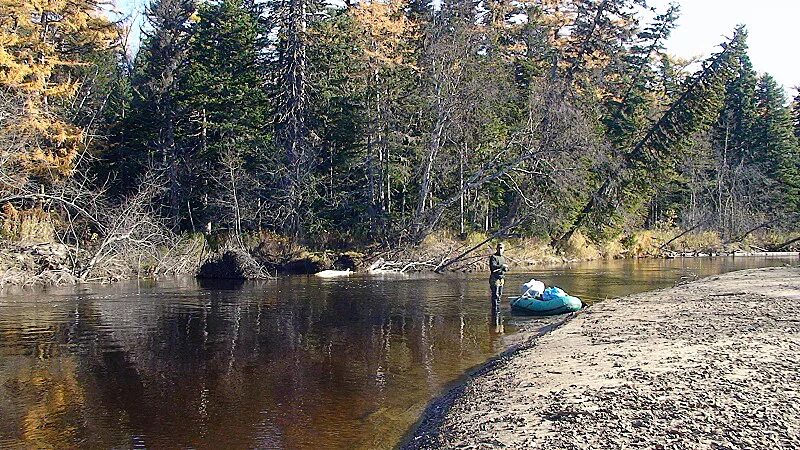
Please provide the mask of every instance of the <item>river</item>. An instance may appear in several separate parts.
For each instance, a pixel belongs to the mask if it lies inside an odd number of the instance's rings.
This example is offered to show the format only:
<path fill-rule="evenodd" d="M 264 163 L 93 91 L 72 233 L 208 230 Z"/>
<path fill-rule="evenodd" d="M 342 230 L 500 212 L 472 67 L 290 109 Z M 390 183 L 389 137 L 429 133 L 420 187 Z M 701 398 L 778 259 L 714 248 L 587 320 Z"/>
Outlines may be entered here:
<path fill-rule="evenodd" d="M 209 283 L 188 278 L 4 292 L 0 296 L 0 448 L 284 448 L 288 449 L 357 448 L 390 448 L 397 444 L 431 399 L 470 368 L 499 353 L 518 337 L 517 329 L 544 326 L 549 320 L 514 316 L 504 301 L 502 330 L 489 321 L 488 284 L 485 275 L 420 275 L 406 276 L 353 276 L 343 279 L 288 277 L 269 282 Z M 603 261 L 541 268 L 507 276 L 506 298 L 532 276 L 591 302 L 671 286 L 679 282 L 738 269 L 798 263 L 797 258 L 750 257 Z"/>

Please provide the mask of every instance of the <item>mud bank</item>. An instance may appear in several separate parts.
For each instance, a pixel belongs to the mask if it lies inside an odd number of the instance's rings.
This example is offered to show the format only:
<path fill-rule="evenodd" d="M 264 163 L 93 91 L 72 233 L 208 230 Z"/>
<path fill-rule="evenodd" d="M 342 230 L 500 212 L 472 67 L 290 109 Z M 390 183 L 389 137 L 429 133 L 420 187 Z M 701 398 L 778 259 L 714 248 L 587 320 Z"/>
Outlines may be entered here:
<path fill-rule="evenodd" d="M 478 370 L 461 385 L 433 404 L 402 446 L 413 449 L 438 448 L 555 448 L 559 449 L 648 448 L 800 448 L 800 314 L 800 268 L 768 268 L 728 273 L 669 289 L 606 301 L 587 309 L 562 326 L 524 345 L 484 370 Z"/>

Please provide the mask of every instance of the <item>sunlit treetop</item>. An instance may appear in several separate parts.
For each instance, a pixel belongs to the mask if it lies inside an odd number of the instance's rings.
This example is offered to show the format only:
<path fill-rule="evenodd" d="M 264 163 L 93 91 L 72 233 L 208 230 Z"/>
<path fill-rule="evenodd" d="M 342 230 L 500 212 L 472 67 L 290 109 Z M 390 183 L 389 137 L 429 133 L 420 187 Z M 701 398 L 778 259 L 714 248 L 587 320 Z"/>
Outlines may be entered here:
<path fill-rule="evenodd" d="M 120 29 L 103 17 L 99 2 L 91 0 L 0 0 L 0 86 L 12 100 L 17 118 L 13 123 L 0 122 L 3 132 L 13 137 L 13 146 L 2 150 L 14 152 L 14 160 L 34 174 L 56 178 L 70 173 L 84 140 L 84 132 L 59 116 L 58 104 L 67 101 L 75 95 L 81 80 L 74 79 L 70 74 L 70 67 L 83 64 L 88 53 L 94 50 L 116 45 L 120 39 Z"/>

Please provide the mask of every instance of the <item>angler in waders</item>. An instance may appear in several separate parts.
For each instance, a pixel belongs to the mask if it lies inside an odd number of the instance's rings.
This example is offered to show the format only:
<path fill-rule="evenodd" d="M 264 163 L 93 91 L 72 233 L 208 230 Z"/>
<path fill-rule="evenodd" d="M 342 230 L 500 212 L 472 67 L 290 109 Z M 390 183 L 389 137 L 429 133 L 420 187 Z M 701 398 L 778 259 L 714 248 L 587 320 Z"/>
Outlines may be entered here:
<path fill-rule="evenodd" d="M 496 248 L 496 252 L 489 258 L 490 277 L 489 281 L 491 293 L 492 307 L 492 316 L 498 320 L 500 316 L 500 301 L 502 296 L 504 281 L 504 277 L 505 273 L 508 269 L 503 255 L 505 244 L 499 243 Z"/>

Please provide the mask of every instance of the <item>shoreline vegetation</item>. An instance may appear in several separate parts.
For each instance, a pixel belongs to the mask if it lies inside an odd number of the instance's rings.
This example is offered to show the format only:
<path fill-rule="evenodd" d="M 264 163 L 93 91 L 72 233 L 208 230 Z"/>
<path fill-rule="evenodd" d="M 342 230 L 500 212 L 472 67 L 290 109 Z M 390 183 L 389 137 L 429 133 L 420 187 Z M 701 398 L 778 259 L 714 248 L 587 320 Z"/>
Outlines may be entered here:
<path fill-rule="evenodd" d="M 241 279 L 268 279 L 279 275 L 312 274 L 327 270 L 351 271 L 357 273 L 468 272 L 486 271 L 486 256 L 493 251 L 494 240 L 482 233 L 474 233 L 464 238 L 445 233 L 434 233 L 417 246 L 398 249 L 383 249 L 378 247 L 315 251 L 295 244 L 289 239 L 265 232 L 257 234 L 244 234 L 236 239 L 206 236 L 200 233 L 173 239 L 170 246 L 126 253 L 127 247 L 106 253 L 94 252 L 56 242 L 28 243 L 5 241 L 0 253 L 0 286 L 40 286 L 73 284 L 81 282 L 107 283 L 126 279 L 151 278 L 174 275 L 192 275 L 202 278 Z M 686 233 L 678 229 L 641 231 L 601 245 L 590 242 L 580 233 L 575 233 L 567 244 L 557 251 L 544 239 L 507 238 L 509 264 L 513 270 L 524 270 L 543 265 L 554 265 L 603 259 L 738 256 L 785 256 L 798 254 L 800 244 L 793 235 L 763 233 L 750 235 L 740 243 L 726 243 L 714 232 Z"/>
<path fill-rule="evenodd" d="M 800 267 L 742 270 L 660 290 L 601 302 L 573 315 L 544 334 L 530 334 L 520 345 L 479 369 L 432 403 L 399 447 L 405 449 L 472 448 L 665 448 L 693 446 L 707 448 L 798 448 L 800 432 L 795 426 L 800 420 L 800 398 L 794 387 L 800 380 Z"/>
<path fill-rule="evenodd" d="M 147 0 L 141 15 L 142 33 L 132 33 L 132 17 L 109 20 L 107 4 L 98 0 L 37 4 L 27 1 L 0 2 L 0 283 L 43 285 L 197 273 L 206 277 L 269 278 L 278 273 L 312 273 L 329 268 L 397 272 L 482 270 L 489 243 L 509 241 L 509 258 L 517 267 L 605 258 L 674 256 L 797 250 L 800 239 L 800 95 L 790 99 L 785 88 L 749 60 L 747 28 L 738 25 L 702 58 L 687 60 L 671 55 L 665 46 L 681 15 L 678 2 L 654 7 L 643 0 L 430 3 L 407 0 L 344 2 L 257 0 Z"/>

